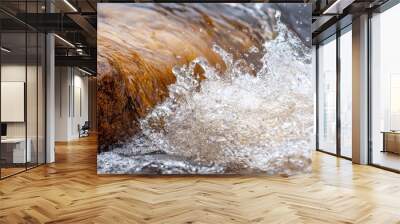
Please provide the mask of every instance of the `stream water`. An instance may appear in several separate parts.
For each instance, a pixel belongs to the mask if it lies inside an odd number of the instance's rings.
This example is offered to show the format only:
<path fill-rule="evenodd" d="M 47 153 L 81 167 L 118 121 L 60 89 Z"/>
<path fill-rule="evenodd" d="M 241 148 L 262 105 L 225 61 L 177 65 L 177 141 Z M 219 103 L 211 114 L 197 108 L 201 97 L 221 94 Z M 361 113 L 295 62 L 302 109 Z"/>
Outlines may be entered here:
<path fill-rule="evenodd" d="M 225 70 L 221 69 L 221 65 L 212 65 L 204 57 L 198 57 L 184 65 L 177 65 L 171 69 L 177 81 L 168 86 L 169 97 L 154 107 L 146 116 L 139 120 L 141 131 L 128 141 L 108 152 L 101 152 L 98 156 L 98 173 L 143 174 L 282 174 L 289 175 L 311 171 L 311 156 L 313 129 L 313 93 L 311 67 L 311 50 L 281 19 L 281 13 L 278 9 L 273 16 L 275 22 L 271 28 L 278 34 L 271 40 L 265 40 L 260 48 L 253 46 L 247 49 L 247 52 L 237 59 L 227 50 L 214 43 L 211 50 L 216 53 L 224 64 Z M 265 13 L 258 3 L 251 6 L 234 5 L 230 7 L 240 7 L 260 16 L 260 20 L 271 15 Z M 255 53 L 263 56 L 256 62 L 250 60 Z M 200 69 L 204 74 L 195 72 Z"/>

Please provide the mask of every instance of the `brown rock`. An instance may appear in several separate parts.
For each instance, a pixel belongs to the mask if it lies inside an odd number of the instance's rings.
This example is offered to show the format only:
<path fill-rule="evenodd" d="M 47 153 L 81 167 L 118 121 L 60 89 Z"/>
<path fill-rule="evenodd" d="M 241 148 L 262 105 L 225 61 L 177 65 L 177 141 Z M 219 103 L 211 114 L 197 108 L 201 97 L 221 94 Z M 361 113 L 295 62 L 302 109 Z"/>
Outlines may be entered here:
<path fill-rule="evenodd" d="M 225 70 L 225 65 L 219 56 L 212 51 L 212 44 L 217 44 L 234 55 L 235 58 L 243 57 L 250 47 L 255 46 L 260 49 L 266 34 L 262 32 L 261 25 L 254 20 L 245 21 L 237 19 L 251 16 L 240 10 L 233 12 L 221 5 L 214 7 L 196 4 L 99 4 L 98 23 L 98 106 L 99 139 L 100 151 L 108 151 L 111 145 L 125 141 L 138 132 L 138 119 L 144 116 L 158 103 L 168 96 L 167 86 L 176 81 L 171 69 L 175 66 L 188 63 L 197 57 L 201 56 L 205 58 L 213 65 L 219 64 L 221 68 Z M 199 74 L 205 73 L 201 67 L 197 66 L 194 71 Z M 258 58 L 261 54 L 251 55 Z"/>

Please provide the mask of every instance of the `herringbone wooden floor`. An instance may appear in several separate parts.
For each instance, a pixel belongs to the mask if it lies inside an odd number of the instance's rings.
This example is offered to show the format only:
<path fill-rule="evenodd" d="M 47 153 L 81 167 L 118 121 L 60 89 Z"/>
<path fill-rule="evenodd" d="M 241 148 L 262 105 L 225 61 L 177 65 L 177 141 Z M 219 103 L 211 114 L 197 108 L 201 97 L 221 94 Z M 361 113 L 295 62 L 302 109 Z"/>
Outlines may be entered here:
<path fill-rule="evenodd" d="M 312 174 L 284 177 L 144 177 L 122 176 L 97 176 L 96 171 L 96 140 L 92 137 L 80 141 L 57 145 L 57 163 L 40 167 L 7 179 L 0 181 L 0 223 L 173 223 L 321 223 L 400 223 L 400 175 L 371 167 L 354 165 L 348 161 L 320 153 L 315 153 Z"/>

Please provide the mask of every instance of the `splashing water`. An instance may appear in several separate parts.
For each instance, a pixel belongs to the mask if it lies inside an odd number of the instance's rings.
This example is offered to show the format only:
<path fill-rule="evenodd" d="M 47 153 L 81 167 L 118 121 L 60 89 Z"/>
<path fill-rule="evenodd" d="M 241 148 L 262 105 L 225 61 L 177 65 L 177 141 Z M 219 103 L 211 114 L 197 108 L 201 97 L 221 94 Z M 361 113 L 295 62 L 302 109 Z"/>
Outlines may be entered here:
<path fill-rule="evenodd" d="M 313 124 L 313 97 L 311 77 L 311 52 L 279 19 L 280 15 L 277 11 L 277 22 L 275 30 L 279 35 L 273 40 L 267 41 L 264 45 L 261 69 L 252 75 L 255 66 L 242 59 L 234 60 L 233 56 L 217 45 L 213 45 L 213 50 L 222 58 L 226 66 L 226 70 L 222 72 L 210 65 L 206 59 L 199 57 L 187 65 L 173 67 L 173 71 L 177 82 L 169 86 L 169 97 L 157 106 L 144 118 L 140 122 L 142 132 L 125 145 L 110 152 L 104 152 L 98 155 L 98 173 L 155 173 L 178 174 L 253 173 L 282 174 L 291 174 L 310 171 Z M 200 66 L 204 71 L 204 81 L 195 71 L 196 66 Z M 254 47 L 250 47 L 249 54 L 260 52 Z"/>

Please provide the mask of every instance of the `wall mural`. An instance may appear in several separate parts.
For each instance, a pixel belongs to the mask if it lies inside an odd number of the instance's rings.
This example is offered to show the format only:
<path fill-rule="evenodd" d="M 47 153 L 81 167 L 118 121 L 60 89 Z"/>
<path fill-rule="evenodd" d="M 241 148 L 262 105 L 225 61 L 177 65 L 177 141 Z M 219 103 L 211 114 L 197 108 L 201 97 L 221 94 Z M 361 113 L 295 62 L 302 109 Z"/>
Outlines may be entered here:
<path fill-rule="evenodd" d="M 100 3 L 98 8 L 98 100 L 99 144 L 97 162 L 98 174 L 252 174 L 289 175 L 311 171 L 311 156 L 314 115 L 313 85 L 311 67 L 311 4 L 283 4 L 261 3 L 233 4 L 203 4 L 111 3 Z"/>

